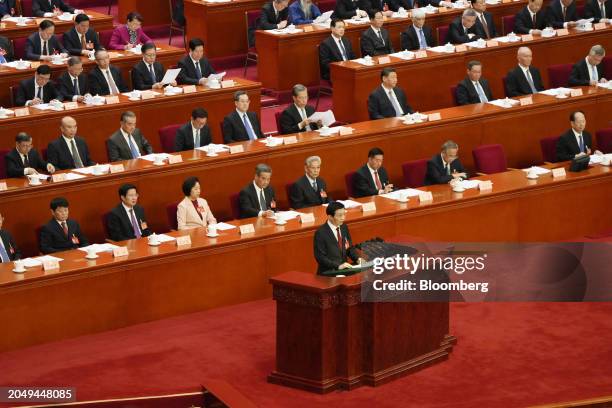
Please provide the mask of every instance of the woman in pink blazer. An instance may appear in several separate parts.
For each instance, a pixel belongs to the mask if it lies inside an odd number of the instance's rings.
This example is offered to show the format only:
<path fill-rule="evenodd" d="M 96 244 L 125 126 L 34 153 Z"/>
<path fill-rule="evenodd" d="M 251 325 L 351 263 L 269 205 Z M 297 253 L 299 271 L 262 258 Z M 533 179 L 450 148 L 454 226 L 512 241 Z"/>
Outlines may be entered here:
<path fill-rule="evenodd" d="M 130 12 L 127 17 L 127 24 L 118 27 L 114 29 L 109 45 L 109 49 L 120 50 L 127 50 L 139 44 L 143 44 L 143 45 L 152 41 L 144 32 L 141 27 L 144 18 L 138 13 L 134 12 Z"/>
<path fill-rule="evenodd" d="M 209 224 L 216 224 L 217 222 L 210 209 L 206 200 L 200 197 L 201 189 L 199 181 L 197 177 L 189 177 L 184 182 L 182 188 L 185 198 L 178 204 L 177 211 L 178 230 L 182 230 L 201 227 L 205 227 Z"/>

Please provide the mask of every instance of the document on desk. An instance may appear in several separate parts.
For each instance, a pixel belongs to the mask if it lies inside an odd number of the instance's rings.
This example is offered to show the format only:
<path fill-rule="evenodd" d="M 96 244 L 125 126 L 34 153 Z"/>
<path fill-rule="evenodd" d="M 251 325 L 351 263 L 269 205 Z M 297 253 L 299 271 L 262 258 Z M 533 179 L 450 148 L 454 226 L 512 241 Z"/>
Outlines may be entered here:
<path fill-rule="evenodd" d="M 541 94 L 552 96 L 565 95 L 569 95 L 571 92 L 571 88 L 560 87 L 558 88 L 553 88 L 549 89 L 539 92 Z"/>
<path fill-rule="evenodd" d="M 423 191 L 415 189 L 409 188 L 406 189 L 398 190 L 390 192 L 391 193 L 382 194 L 379 196 L 386 198 L 394 200 L 399 200 L 400 198 L 407 197 L 416 197 L 420 196 L 423 192 Z"/>
<path fill-rule="evenodd" d="M 520 102 L 517 100 L 506 98 L 504 99 L 498 99 L 491 101 L 486 102 L 488 103 L 497 106 L 501 108 L 511 108 L 514 106 L 518 105 Z"/>
<path fill-rule="evenodd" d="M 99 175 L 109 173 L 110 169 L 110 164 L 104 164 L 100 165 L 97 165 L 86 167 L 71 170 L 74 172 L 87 175 Z"/>
<path fill-rule="evenodd" d="M 346 209 L 357 208 L 362 206 L 362 204 L 353 200 L 348 199 L 346 200 L 337 200 L 337 202 L 339 202 L 343 204 Z M 329 204 L 323 204 L 324 208 L 325 207 Z"/>
<path fill-rule="evenodd" d="M 81 174 L 71 172 L 66 174 L 66 180 L 70 181 L 72 180 L 76 180 L 80 179 L 85 178 L 85 176 Z"/>
<path fill-rule="evenodd" d="M 390 54 L 389 55 L 394 57 L 399 58 L 403 60 L 409 60 L 415 58 L 415 53 L 407 50 L 403 50 L 405 51 L 402 51 Z"/>
<path fill-rule="evenodd" d="M 208 81 L 214 80 L 221 81 L 226 74 L 225 70 L 224 72 L 214 74 L 210 74 L 207 78 Z"/>
<path fill-rule="evenodd" d="M 529 172 L 533 170 L 535 173 L 535 174 L 539 176 L 540 175 L 547 174 L 551 172 L 551 170 L 537 166 L 532 166 L 532 167 L 524 169 L 521 169 L 525 172 Z"/>
<path fill-rule="evenodd" d="M 275 213 L 273 217 L 271 217 L 272 219 L 286 221 L 299 217 L 301 213 L 291 210 L 289 211 L 279 211 Z"/>
<path fill-rule="evenodd" d="M 118 248 L 116 245 L 108 243 L 103 243 L 105 244 L 92 244 L 84 247 L 78 248 L 80 250 L 87 253 L 90 248 L 94 250 L 96 254 L 97 253 L 108 252 L 113 252 L 113 249 Z"/>
<path fill-rule="evenodd" d="M 323 23 L 331 19 L 331 15 L 332 15 L 334 11 L 332 10 L 325 12 L 318 17 L 313 20 L 314 25 L 315 24 L 318 24 Z"/>
<path fill-rule="evenodd" d="M 216 227 L 218 231 L 224 231 L 233 229 L 237 228 L 236 226 L 223 222 L 218 222 L 216 225 Z"/>
<path fill-rule="evenodd" d="M 164 76 L 161 82 L 163 84 L 170 84 L 175 81 L 177 77 L 181 71 L 181 68 L 177 68 L 175 69 L 169 69 L 166 71 Z"/>
<path fill-rule="evenodd" d="M 60 258 L 49 255 L 45 255 L 39 257 L 33 258 L 29 258 L 23 259 L 24 265 L 26 267 L 35 267 L 40 266 L 46 261 L 55 261 L 59 262 L 63 261 L 63 258 Z"/>
<path fill-rule="evenodd" d="M 471 189 L 476 188 L 480 185 L 480 181 L 478 180 L 462 180 L 457 184 L 459 185 L 465 189 Z"/>
<path fill-rule="evenodd" d="M 608 153 L 610 154 L 594 154 L 590 155 L 590 159 L 589 164 L 597 164 L 606 163 L 612 160 L 612 153 Z"/>
<path fill-rule="evenodd" d="M 334 123 L 336 122 L 336 120 L 334 114 L 332 110 L 328 110 L 324 112 L 316 112 L 311 115 L 308 119 L 312 121 L 312 122 L 316 122 L 321 121 L 323 126 L 329 126 Z"/>
<path fill-rule="evenodd" d="M 152 153 L 150 154 L 141 156 L 138 158 L 152 162 L 155 162 L 156 158 L 159 157 L 163 160 L 167 160 L 170 155 L 167 153 Z"/>
<path fill-rule="evenodd" d="M 196 148 L 196 150 L 204 151 L 205 152 L 209 154 L 216 154 L 229 151 L 230 147 L 224 144 L 218 144 L 210 143 L 210 144 Z"/>

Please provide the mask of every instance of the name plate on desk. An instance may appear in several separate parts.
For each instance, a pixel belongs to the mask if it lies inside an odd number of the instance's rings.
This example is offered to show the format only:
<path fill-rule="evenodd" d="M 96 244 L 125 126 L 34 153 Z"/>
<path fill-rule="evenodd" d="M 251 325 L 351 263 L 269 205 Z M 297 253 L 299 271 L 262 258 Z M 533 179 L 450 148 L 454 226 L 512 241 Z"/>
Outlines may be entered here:
<path fill-rule="evenodd" d="M 481 181 L 478 186 L 479 190 L 482 191 L 491 191 L 492 189 L 492 182 L 489 180 L 484 180 L 486 181 Z"/>
<path fill-rule="evenodd" d="M 227 88 L 235 86 L 235 81 L 230 79 L 231 80 L 225 80 L 221 81 L 221 87 L 223 88 Z"/>
<path fill-rule="evenodd" d="M 362 208 L 362 212 L 371 212 L 376 211 L 376 204 L 373 202 L 366 202 L 368 203 L 363 203 L 361 207 Z"/>
<path fill-rule="evenodd" d="M 19 117 L 26 116 L 30 114 L 29 110 L 30 109 L 26 107 L 26 108 L 15 109 L 14 112 L 15 113 L 15 117 Z"/>
<path fill-rule="evenodd" d="M 0 23 L 0 29 L 4 29 L 6 28 L 6 24 L 4 23 Z"/>
<path fill-rule="evenodd" d="M 0 191 L 6 191 L 7 189 L 7 183 L 5 182 L 0 182 Z"/>
<path fill-rule="evenodd" d="M 116 95 L 112 95 L 114 96 L 108 96 L 105 98 L 106 104 L 115 104 L 119 103 L 119 97 Z"/>
<path fill-rule="evenodd" d="M 525 35 L 521 36 L 522 41 L 524 42 L 533 41 L 533 35 L 527 34 L 529 35 Z"/>
<path fill-rule="evenodd" d="M 520 106 L 524 106 L 531 105 L 533 104 L 533 100 L 531 96 L 530 96 L 528 97 L 527 97 L 519 99 Z"/>
<path fill-rule="evenodd" d="M 593 26 L 595 30 L 599 30 L 607 28 L 606 27 L 606 23 L 601 23 L 601 22 L 599 23 L 595 23 Z"/>
<path fill-rule="evenodd" d="M 239 227 L 239 231 L 241 235 L 247 234 L 251 234 L 255 232 L 253 224 L 247 224 L 245 225 L 240 225 Z"/>
<path fill-rule="evenodd" d="M 184 246 L 191 245 L 192 243 L 190 236 L 191 235 L 185 235 L 187 236 L 182 236 L 176 237 L 176 246 Z"/>
<path fill-rule="evenodd" d="M 234 146 L 229 146 L 230 148 L 230 154 L 233 154 L 240 153 L 244 152 L 244 148 L 243 145 L 232 145 Z"/>
<path fill-rule="evenodd" d="M 310 25 L 306 25 L 308 26 L 304 26 L 303 29 L 304 32 L 311 32 L 313 31 L 313 27 Z"/>
<path fill-rule="evenodd" d="M 183 160 L 181 155 L 170 155 L 168 158 L 169 165 L 170 164 L 180 163 L 184 161 Z"/>
<path fill-rule="evenodd" d="M 33 69 L 37 69 L 41 64 L 41 62 L 39 61 L 34 61 L 30 62 L 30 67 Z"/>
<path fill-rule="evenodd" d="M 64 104 L 64 109 L 66 110 L 70 110 L 77 109 L 78 107 L 78 103 L 76 102 L 67 102 L 65 103 Z"/>
<path fill-rule="evenodd" d="M 495 47 L 499 45 L 499 42 L 495 40 L 489 40 L 486 42 L 486 46 L 489 47 Z"/>
<path fill-rule="evenodd" d="M 188 93 L 195 93 L 197 89 L 196 90 L 196 85 L 188 85 L 183 87 L 183 93 L 187 94 Z"/>
<path fill-rule="evenodd" d="M 552 169 L 552 175 L 553 179 L 566 177 L 566 173 L 565 168 L 554 168 L 556 169 Z"/>
<path fill-rule="evenodd" d="M 441 114 L 438 112 L 427 115 L 429 116 L 428 117 L 428 121 L 437 121 L 441 120 Z"/>
<path fill-rule="evenodd" d="M 381 64 L 386 64 L 391 62 L 391 60 L 389 56 L 378 57 L 378 63 Z"/>
<path fill-rule="evenodd" d="M 427 52 L 424 50 L 420 50 L 415 53 L 415 57 L 416 59 L 425 58 L 427 57 Z"/>
<path fill-rule="evenodd" d="M 286 145 L 293 144 L 297 143 L 297 137 L 295 136 L 288 136 L 283 139 L 283 143 Z"/>
<path fill-rule="evenodd" d="M 128 248 L 124 246 L 119 246 L 121 247 L 113 248 L 113 257 L 121 257 L 128 256 Z"/>
<path fill-rule="evenodd" d="M 59 269 L 60 265 L 58 260 L 45 260 L 43 263 L 43 270 L 46 271 Z"/>
<path fill-rule="evenodd" d="M 443 6 L 439 6 L 441 7 L 438 7 L 438 10 L 440 13 L 445 12 L 448 10 L 447 7 Z"/>
<path fill-rule="evenodd" d="M 562 28 L 564 29 L 558 29 L 556 30 L 557 36 L 564 36 L 569 35 L 569 33 L 568 29 Z"/>
<path fill-rule="evenodd" d="M 66 181 L 67 177 L 66 178 L 66 174 L 53 174 L 52 177 L 52 181 L 55 182 L 61 182 Z"/>
<path fill-rule="evenodd" d="M 141 93 L 141 98 L 142 100 L 153 99 L 156 95 L 156 93 L 154 92 L 146 92 L 146 91 Z"/>
<path fill-rule="evenodd" d="M 571 97 L 582 96 L 583 94 L 583 90 L 581 89 L 571 89 L 570 95 Z"/>
<path fill-rule="evenodd" d="M 340 135 L 348 135 L 352 134 L 354 129 L 350 127 L 342 127 L 339 132 Z"/>
<path fill-rule="evenodd" d="M 300 222 L 304 224 L 305 223 L 313 223 L 315 222 L 315 218 L 313 213 L 303 213 L 301 214 L 300 215 Z"/>
<path fill-rule="evenodd" d="M 117 173 L 125 171 L 124 165 L 122 164 L 117 164 L 115 165 L 110 165 L 110 166 L 109 170 L 111 174 Z"/>
<path fill-rule="evenodd" d="M 456 46 L 455 49 L 456 52 L 463 52 L 467 51 L 467 46 L 463 44 L 460 44 Z"/>
<path fill-rule="evenodd" d="M 428 202 L 432 202 L 433 200 L 433 196 L 431 192 L 430 191 L 426 191 L 419 194 L 419 201 L 422 203 Z"/>

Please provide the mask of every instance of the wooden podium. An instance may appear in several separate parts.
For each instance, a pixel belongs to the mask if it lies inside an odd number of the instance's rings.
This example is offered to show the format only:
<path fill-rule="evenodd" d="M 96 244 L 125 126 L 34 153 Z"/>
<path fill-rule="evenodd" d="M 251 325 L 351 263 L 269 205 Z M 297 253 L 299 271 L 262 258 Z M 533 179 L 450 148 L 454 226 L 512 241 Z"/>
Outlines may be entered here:
<path fill-rule="evenodd" d="M 409 373 L 447 359 L 456 341 L 455 337 L 449 335 L 449 303 L 385 302 L 361 302 L 361 275 L 339 278 L 330 278 L 299 272 L 288 272 L 269 279 L 273 286 L 273 296 L 277 305 L 276 368 L 268 377 L 269 382 L 324 394 L 339 388 L 351 390 L 363 385 L 377 386 Z"/>

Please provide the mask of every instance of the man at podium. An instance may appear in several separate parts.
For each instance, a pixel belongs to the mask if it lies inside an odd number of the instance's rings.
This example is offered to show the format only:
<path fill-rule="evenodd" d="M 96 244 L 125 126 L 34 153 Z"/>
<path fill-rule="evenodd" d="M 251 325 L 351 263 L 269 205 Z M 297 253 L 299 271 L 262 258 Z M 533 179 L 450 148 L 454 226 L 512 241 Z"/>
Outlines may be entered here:
<path fill-rule="evenodd" d="M 353 246 L 350 234 L 348 228 L 344 223 L 346 212 L 344 205 L 340 202 L 334 201 L 329 204 L 326 210 L 328 217 L 327 222 L 318 228 L 314 236 L 314 253 L 318 266 L 317 274 L 322 274 L 327 271 L 340 270 L 351 268 L 351 264 L 346 261 L 350 258 L 354 263 L 358 262 L 359 258 L 356 248 Z"/>

